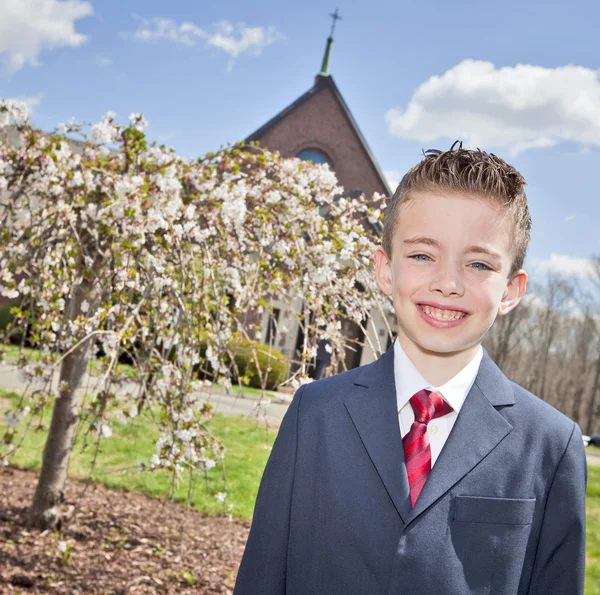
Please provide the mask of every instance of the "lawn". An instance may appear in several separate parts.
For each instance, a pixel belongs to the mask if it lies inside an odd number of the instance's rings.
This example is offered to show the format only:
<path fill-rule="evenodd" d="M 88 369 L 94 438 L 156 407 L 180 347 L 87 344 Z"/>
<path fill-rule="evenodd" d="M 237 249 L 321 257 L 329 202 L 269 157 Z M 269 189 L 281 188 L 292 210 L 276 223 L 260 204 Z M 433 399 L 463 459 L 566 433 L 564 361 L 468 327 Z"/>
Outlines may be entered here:
<path fill-rule="evenodd" d="M 600 466 L 588 465 L 588 472 L 587 507 L 587 525 L 586 529 L 587 537 L 587 543 L 586 586 L 585 595 L 600 595 Z"/>
<path fill-rule="evenodd" d="M 112 426 L 113 436 L 102 441 L 101 448 L 91 478 L 112 488 L 142 491 L 152 496 L 165 496 L 171 492 L 172 475 L 160 471 L 142 472 L 138 470 L 138 463 L 148 463 L 155 450 L 155 439 L 159 436 L 152 421 L 142 415 L 131 425 L 124 425 L 117 422 Z M 209 430 L 223 441 L 227 449 L 225 462 L 228 502 L 234 505 L 230 512 L 234 517 L 251 518 L 260 479 L 276 433 L 272 430 L 267 434 L 264 427 L 244 417 L 227 417 L 217 414 L 208 424 Z M 223 490 L 222 469 L 218 466 L 208 471 L 208 481 L 201 475 L 194 476 L 190 498 L 191 505 L 198 510 L 213 514 L 223 512 L 223 506 L 214 496 Z M 23 468 L 38 469 L 45 438 L 45 431 L 31 431 L 11 462 Z M 70 474 L 81 479 L 89 478 L 94 449 L 89 447 L 81 453 L 81 439 L 77 440 L 70 463 Z M 190 476 L 186 476 L 175 491 L 175 501 L 187 503 Z M 0 391 L 0 419 L 3 419 L 6 406 L 2 406 L 2 399 L 14 399 L 19 396 L 15 393 Z M 44 424 L 49 426 L 50 412 L 44 415 Z"/>
<path fill-rule="evenodd" d="M 228 417 L 217 415 L 209 424 L 211 431 L 223 440 L 227 448 L 226 466 L 228 501 L 233 504 L 232 516 L 250 519 L 259 483 L 275 435 L 272 430 L 267 438 L 264 427 L 257 427 L 255 422 L 241 417 Z M 153 496 L 164 496 L 170 493 L 171 477 L 157 472 L 140 473 L 137 469 L 137 463 L 147 463 L 155 450 L 153 438 L 157 433 L 148 419 L 139 419 L 135 426 L 126 426 L 116 423 L 113 427 L 113 437 L 104 441 L 92 478 L 112 488 L 141 491 Z M 587 570 L 585 595 L 600 595 L 600 466 L 589 466 L 587 510 Z M 194 508 L 212 514 L 222 513 L 223 507 L 214 497 L 222 488 L 221 471 L 216 467 L 210 471 L 208 485 L 201 476 L 196 479 L 191 492 L 191 503 Z M 38 468 L 45 435 L 44 431 L 30 434 L 13 462 L 22 467 L 34 469 Z M 76 445 L 70 465 L 71 475 L 82 478 L 88 478 L 92 453 L 84 452 Z M 176 490 L 174 499 L 185 504 L 188 494 L 188 478 Z M 0 391 L 0 415 L 4 414 L 1 399 L 15 399 L 17 394 Z"/>

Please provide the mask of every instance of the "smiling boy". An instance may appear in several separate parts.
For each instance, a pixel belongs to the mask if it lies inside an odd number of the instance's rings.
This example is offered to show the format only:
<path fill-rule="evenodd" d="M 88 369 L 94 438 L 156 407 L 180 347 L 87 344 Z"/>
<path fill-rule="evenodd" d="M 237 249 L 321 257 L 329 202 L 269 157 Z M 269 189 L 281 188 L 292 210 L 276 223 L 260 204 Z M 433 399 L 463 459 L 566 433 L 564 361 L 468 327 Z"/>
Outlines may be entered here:
<path fill-rule="evenodd" d="M 376 280 L 382 292 L 391 297 L 398 322 L 398 338 L 388 352 L 372 364 L 300 388 L 285 417 L 261 482 L 249 538 L 236 583 L 235 595 L 468 595 L 582 595 L 585 551 L 585 498 L 586 466 L 581 433 L 576 424 L 505 377 L 480 346 L 497 315 L 505 315 L 517 306 L 526 289 L 527 275 L 522 268 L 531 228 L 522 175 L 495 155 L 461 148 L 430 152 L 404 176 L 386 211 L 382 243 L 375 256 Z"/>

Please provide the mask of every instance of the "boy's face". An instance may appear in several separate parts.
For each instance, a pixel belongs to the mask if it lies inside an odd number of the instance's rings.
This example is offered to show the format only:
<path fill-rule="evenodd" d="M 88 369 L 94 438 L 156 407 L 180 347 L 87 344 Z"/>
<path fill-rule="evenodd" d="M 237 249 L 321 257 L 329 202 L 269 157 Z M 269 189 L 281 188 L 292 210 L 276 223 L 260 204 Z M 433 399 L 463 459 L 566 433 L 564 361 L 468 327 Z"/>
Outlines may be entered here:
<path fill-rule="evenodd" d="M 526 288 L 527 273 L 520 271 L 508 279 L 512 263 L 511 240 L 511 221 L 486 200 L 458 194 L 445 195 L 430 193 L 414 194 L 413 201 L 401 207 L 393 241 L 393 252 L 390 259 L 380 247 L 376 255 L 376 279 L 381 290 L 392 299 L 399 326 L 399 339 L 405 351 L 410 355 L 429 353 L 448 356 L 459 353 L 467 355 L 475 350 L 498 314 L 506 314 L 517 305 Z"/>

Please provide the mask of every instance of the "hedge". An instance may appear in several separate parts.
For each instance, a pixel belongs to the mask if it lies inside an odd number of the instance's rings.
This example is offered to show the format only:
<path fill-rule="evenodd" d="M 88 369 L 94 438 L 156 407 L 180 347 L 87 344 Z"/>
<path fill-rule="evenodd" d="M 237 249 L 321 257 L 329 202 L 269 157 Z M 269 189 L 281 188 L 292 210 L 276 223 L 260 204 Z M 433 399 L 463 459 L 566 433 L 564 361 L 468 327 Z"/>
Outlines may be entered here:
<path fill-rule="evenodd" d="M 233 354 L 233 362 L 231 357 L 225 357 L 224 363 L 231 369 L 233 376 L 232 381 L 253 388 L 262 389 L 261 382 L 261 377 L 258 372 L 254 352 L 264 379 L 267 373 L 265 390 L 275 390 L 287 377 L 289 364 L 287 358 L 280 352 L 258 342 L 250 341 L 237 336 L 229 347 L 229 351 Z M 199 377 L 204 379 L 215 380 L 210 367 L 195 368 Z M 204 361 L 207 346 L 206 342 L 202 340 L 200 346 L 200 358 Z"/>
<path fill-rule="evenodd" d="M 0 331 L 4 331 L 12 320 L 14 316 L 10 312 L 11 308 L 13 308 L 15 304 L 0 304 Z"/>
<path fill-rule="evenodd" d="M 263 378 L 267 373 L 265 390 L 274 390 L 286 379 L 288 371 L 288 360 L 282 353 L 263 344 L 242 339 L 230 347 L 231 350 L 234 355 L 234 360 L 242 380 L 242 384 L 255 388 L 261 389 L 261 377 L 258 371 L 253 351 L 255 351 Z M 236 383 L 238 378 L 233 378 Z"/>

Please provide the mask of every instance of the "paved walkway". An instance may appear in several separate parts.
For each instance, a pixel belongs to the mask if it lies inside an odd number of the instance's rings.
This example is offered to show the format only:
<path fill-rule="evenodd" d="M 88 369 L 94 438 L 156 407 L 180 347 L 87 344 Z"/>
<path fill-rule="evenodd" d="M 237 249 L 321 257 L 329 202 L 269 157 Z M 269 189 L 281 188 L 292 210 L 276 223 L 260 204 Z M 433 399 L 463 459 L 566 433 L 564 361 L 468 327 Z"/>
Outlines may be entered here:
<path fill-rule="evenodd" d="M 586 452 L 587 460 L 588 464 L 593 465 L 600 465 L 600 448 L 594 447 L 586 447 Z"/>
<path fill-rule="evenodd" d="M 271 426 L 279 426 L 291 400 L 292 395 L 285 393 L 273 392 L 269 391 L 266 398 L 261 399 L 260 395 L 249 393 L 241 394 L 233 390 L 228 394 L 224 389 L 215 387 L 201 389 L 195 393 L 213 406 L 214 411 L 226 415 L 256 417 L 264 422 L 266 417 L 267 423 Z M 6 363 L 0 363 L 0 390 L 20 392 L 26 387 L 19 377 L 17 370 L 14 365 Z M 87 375 L 83 377 L 82 387 L 88 386 L 93 387 L 94 378 Z M 135 390 L 136 384 L 132 382 L 124 385 L 120 390 Z M 86 389 L 79 389 L 83 392 Z"/>

